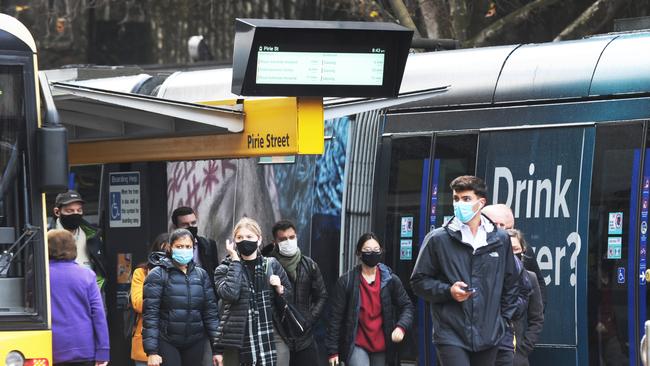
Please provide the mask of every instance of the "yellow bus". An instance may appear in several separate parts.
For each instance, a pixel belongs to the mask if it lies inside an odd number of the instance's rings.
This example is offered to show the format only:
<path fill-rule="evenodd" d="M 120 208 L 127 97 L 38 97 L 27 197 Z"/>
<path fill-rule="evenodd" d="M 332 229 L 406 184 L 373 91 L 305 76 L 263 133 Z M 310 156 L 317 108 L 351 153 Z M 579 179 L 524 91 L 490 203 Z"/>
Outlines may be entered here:
<path fill-rule="evenodd" d="M 45 195 L 66 189 L 67 173 L 67 153 L 65 129 L 59 124 L 57 113 L 53 106 L 48 86 L 41 90 L 40 85 L 48 85 L 39 80 L 35 42 L 26 27 L 13 17 L 0 13 L 0 364 L 11 366 L 52 365 L 52 346 L 47 247 L 45 236 L 46 228 L 44 211 Z"/>

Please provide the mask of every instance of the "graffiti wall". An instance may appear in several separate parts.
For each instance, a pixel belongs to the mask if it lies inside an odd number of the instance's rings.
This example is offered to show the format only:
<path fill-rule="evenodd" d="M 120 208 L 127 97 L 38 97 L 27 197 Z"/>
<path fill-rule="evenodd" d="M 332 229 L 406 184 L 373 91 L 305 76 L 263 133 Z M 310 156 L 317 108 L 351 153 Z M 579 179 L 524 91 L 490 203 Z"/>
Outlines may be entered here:
<path fill-rule="evenodd" d="M 322 232 L 339 232 L 349 120 L 345 118 L 327 121 L 325 135 L 329 137 L 325 144 L 325 154 L 318 156 L 311 155 L 295 156 L 295 163 L 281 164 L 260 164 L 258 158 L 171 162 L 167 164 L 168 189 L 167 200 L 168 218 L 176 207 L 189 206 L 194 208 L 199 218 L 199 234 L 217 240 L 220 257 L 225 256 L 225 240 L 232 237 L 232 228 L 241 217 L 246 216 L 256 219 L 262 227 L 264 245 L 272 240 L 271 227 L 278 219 L 289 219 L 296 224 L 300 247 L 303 253 L 311 255 L 313 235 L 320 239 Z"/>

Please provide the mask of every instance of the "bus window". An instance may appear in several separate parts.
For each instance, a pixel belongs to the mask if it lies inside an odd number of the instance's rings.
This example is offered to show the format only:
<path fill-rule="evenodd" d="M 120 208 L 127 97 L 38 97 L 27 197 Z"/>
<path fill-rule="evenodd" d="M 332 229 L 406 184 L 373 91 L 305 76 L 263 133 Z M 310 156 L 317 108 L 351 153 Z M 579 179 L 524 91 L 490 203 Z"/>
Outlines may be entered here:
<path fill-rule="evenodd" d="M 20 197 L 24 197 L 23 167 L 24 165 L 23 142 L 25 138 L 25 118 L 23 77 L 22 66 L 0 66 L 0 316 L 34 313 L 34 285 L 33 246 L 26 241 L 32 235 L 28 233 L 21 237 L 25 224 L 24 215 L 25 211 L 23 202 Z"/>

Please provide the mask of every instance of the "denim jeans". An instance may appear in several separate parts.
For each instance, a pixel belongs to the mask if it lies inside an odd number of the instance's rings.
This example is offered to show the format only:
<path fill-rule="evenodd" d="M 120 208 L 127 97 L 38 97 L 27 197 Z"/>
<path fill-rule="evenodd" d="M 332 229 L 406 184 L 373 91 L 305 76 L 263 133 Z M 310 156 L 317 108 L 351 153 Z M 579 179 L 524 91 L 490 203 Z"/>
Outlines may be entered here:
<path fill-rule="evenodd" d="M 370 353 L 363 349 L 355 345 L 352 352 L 348 366 L 385 366 L 385 352 Z"/>

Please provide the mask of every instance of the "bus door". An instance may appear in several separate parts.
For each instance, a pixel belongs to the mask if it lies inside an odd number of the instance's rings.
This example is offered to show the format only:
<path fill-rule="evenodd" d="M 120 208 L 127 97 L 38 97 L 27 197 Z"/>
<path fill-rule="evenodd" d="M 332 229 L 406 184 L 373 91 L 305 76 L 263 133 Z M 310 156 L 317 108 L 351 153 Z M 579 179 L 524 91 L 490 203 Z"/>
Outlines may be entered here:
<path fill-rule="evenodd" d="M 645 135 L 646 122 L 618 123 L 599 125 L 596 129 L 596 137 L 591 198 L 589 236 L 588 309 L 589 365 L 639 365 L 639 345 L 643 330 L 643 324 L 647 317 L 646 256 L 648 213 L 648 202 L 650 198 L 650 152 Z"/>
<path fill-rule="evenodd" d="M 375 204 L 377 211 L 375 229 L 385 243 L 386 249 L 385 261 L 401 278 L 416 308 L 416 314 L 410 336 L 401 348 L 402 361 L 416 361 L 419 366 L 432 366 L 436 364 L 434 351 L 431 341 L 432 332 L 430 315 L 424 301 L 416 297 L 410 288 L 409 279 L 424 237 L 431 229 L 442 225 L 445 218 L 453 214 L 451 194 L 448 183 L 458 175 L 474 174 L 475 168 L 478 135 L 474 133 L 461 135 L 435 134 L 384 137 L 380 164 L 377 173 L 376 189 L 383 192 L 376 195 Z"/>

